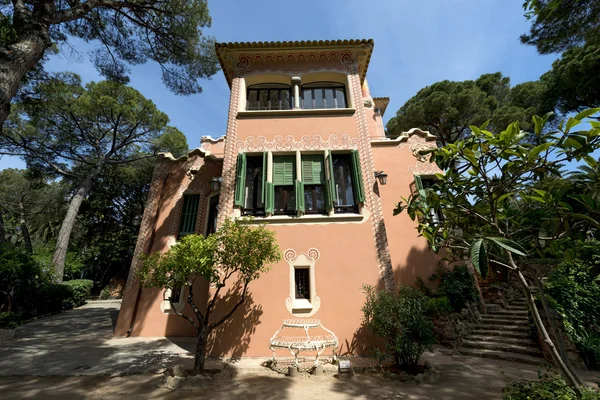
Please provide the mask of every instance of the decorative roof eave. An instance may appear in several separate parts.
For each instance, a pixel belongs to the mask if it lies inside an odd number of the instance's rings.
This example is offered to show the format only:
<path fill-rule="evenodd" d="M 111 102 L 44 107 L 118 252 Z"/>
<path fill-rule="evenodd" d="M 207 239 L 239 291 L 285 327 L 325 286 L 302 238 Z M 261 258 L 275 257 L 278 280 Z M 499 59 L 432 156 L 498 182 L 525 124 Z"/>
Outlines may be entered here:
<path fill-rule="evenodd" d="M 216 144 L 222 142 L 226 139 L 226 136 L 224 135 L 220 137 L 215 139 L 213 137 L 209 136 L 202 136 L 200 141 L 202 145 L 204 143 Z"/>
<path fill-rule="evenodd" d="M 374 97 L 373 100 L 375 104 L 376 107 L 379 108 L 382 118 L 384 114 L 390 101 L 390 97 Z"/>
<path fill-rule="evenodd" d="M 373 39 L 352 39 L 350 40 L 330 40 L 267 42 L 238 42 L 216 43 L 215 48 L 218 59 L 228 84 L 231 87 L 233 77 L 232 70 L 233 69 L 232 60 L 227 55 L 232 52 L 244 52 L 263 53 L 287 51 L 292 52 L 297 52 L 309 50 L 328 50 L 361 49 L 365 52 L 358 67 L 361 83 L 365 79 L 374 45 Z"/>
<path fill-rule="evenodd" d="M 171 163 L 179 163 L 184 162 L 191 158 L 195 156 L 199 156 L 202 158 L 213 161 L 218 161 L 223 159 L 218 157 L 217 157 L 210 152 L 209 150 L 205 150 L 200 148 L 195 148 L 187 153 L 187 155 L 184 155 L 176 159 L 170 152 L 164 152 L 158 153 L 157 158 L 159 162 L 163 161 Z"/>
<path fill-rule="evenodd" d="M 372 146 L 394 146 L 406 141 L 413 135 L 417 135 L 425 139 L 425 142 L 435 142 L 437 138 L 428 131 L 424 131 L 418 128 L 412 128 L 406 132 L 402 132 L 397 138 L 393 139 L 388 138 L 379 140 L 372 140 L 371 143 Z"/>

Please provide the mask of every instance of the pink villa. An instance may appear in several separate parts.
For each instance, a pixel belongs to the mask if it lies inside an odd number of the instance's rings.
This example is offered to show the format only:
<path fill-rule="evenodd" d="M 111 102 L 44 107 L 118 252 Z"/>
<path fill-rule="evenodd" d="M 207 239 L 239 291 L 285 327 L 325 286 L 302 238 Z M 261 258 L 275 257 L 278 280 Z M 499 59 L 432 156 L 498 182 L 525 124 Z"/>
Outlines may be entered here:
<path fill-rule="evenodd" d="M 366 79 L 374 44 L 373 40 L 336 40 L 327 41 L 217 43 L 216 50 L 223 72 L 231 91 L 226 135 L 217 139 L 203 136 L 200 147 L 177 159 L 166 153 L 159 156 L 116 329 L 115 335 L 152 336 L 193 336 L 193 329 L 188 322 L 174 314 L 168 299 L 172 297 L 175 307 L 185 312 L 187 306 L 180 288 L 169 290 L 141 289 L 135 275 L 141 254 L 166 251 L 180 236 L 192 233 L 210 235 L 226 217 L 252 216 L 276 232 L 283 259 L 250 286 L 251 299 L 211 336 L 209 346 L 210 356 L 270 356 L 269 341 L 285 319 L 317 319 L 338 337 L 337 354 L 367 355 L 372 338 L 361 329 L 364 283 L 392 290 L 399 284 L 413 284 L 418 276 L 426 278 L 436 269 L 437 258 L 428 248 L 426 240 L 417 236 L 416 225 L 406 214 L 393 216 L 394 204 L 439 171 L 423 156 L 423 151 L 437 144 L 435 136 L 414 128 L 393 140 L 385 137 L 382 119 L 389 101 L 387 97 L 372 97 Z M 200 302 L 205 302 L 210 289 L 206 283 L 197 281 L 196 293 Z"/>

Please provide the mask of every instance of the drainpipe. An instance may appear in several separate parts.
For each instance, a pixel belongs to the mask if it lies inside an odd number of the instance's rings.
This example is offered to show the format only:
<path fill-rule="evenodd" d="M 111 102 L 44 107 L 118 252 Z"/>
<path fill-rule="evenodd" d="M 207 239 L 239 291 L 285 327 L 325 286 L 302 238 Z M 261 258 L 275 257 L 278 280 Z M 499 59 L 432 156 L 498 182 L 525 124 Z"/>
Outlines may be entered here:
<path fill-rule="evenodd" d="M 162 207 L 164 190 L 167 180 L 171 175 L 173 173 L 169 172 L 163 179 L 156 215 L 150 237 L 149 242 L 148 251 L 152 250 L 156 234 L 157 222 L 159 218 Z M 132 317 L 130 326 L 125 336 L 129 338 L 134 328 L 134 323 L 135 325 L 140 299 L 141 301 L 142 286 L 140 282 L 138 289 Z"/>

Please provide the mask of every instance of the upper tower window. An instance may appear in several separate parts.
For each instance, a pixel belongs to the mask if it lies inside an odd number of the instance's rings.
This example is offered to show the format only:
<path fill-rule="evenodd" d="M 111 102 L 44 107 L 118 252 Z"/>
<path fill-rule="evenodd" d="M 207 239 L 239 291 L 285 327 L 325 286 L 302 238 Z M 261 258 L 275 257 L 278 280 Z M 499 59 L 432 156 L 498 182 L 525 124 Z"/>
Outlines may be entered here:
<path fill-rule="evenodd" d="M 347 108 L 345 91 L 346 93 L 345 87 L 343 84 L 336 82 L 315 82 L 308 84 L 302 85 L 302 108 L 305 109 Z"/>
<path fill-rule="evenodd" d="M 288 110 L 292 108 L 292 102 L 291 87 L 288 85 L 276 83 L 265 83 L 249 86 L 248 88 L 246 110 Z"/>

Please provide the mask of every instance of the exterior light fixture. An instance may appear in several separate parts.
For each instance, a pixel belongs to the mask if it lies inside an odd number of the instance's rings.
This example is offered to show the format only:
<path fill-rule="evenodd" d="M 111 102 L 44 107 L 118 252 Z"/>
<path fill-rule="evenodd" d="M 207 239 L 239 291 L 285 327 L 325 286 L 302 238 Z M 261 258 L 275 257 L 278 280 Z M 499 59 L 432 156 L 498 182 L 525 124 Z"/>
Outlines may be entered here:
<path fill-rule="evenodd" d="M 222 177 L 215 177 L 211 179 L 210 184 L 210 190 L 214 192 L 219 190 L 221 186 L 222 181 Z"/>
<path fill-rule="evenodd" d="M 388 175 L 382 171 L 376 171 L 375 173 L 374 171 L 374 176 L 377 178 L 380 185 L 386 185 Z"/>
<path fill-rule="evenodd" d="M 132 222 L 133 226 L 138 227 L 141 225 L 142 217 L 141 215 L 137 215 L 132 218 Z"/>

